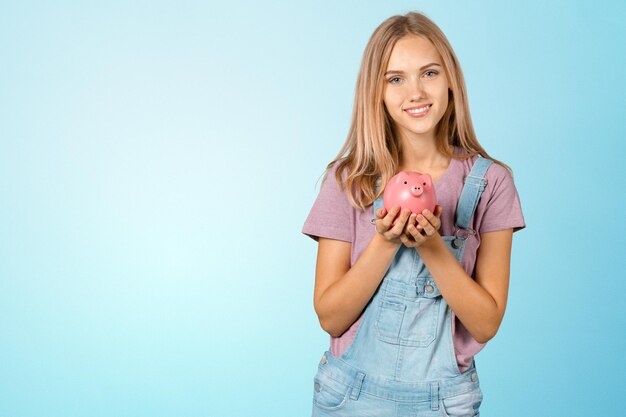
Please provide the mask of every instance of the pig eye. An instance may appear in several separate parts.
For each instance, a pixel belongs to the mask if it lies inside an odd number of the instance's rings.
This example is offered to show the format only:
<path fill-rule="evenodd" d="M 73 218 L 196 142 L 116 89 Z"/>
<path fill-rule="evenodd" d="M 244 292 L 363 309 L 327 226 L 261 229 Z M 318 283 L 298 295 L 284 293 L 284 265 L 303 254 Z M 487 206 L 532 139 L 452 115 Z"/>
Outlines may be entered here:
<path fill-rule="evenodd" d="M 407 184 L 407 181 L 404 181 L 404 184 Z"/>
<path fill-rule="evenodd" d="M 424 187 L 426 184 L 427 183 L 423 183 Z"/>

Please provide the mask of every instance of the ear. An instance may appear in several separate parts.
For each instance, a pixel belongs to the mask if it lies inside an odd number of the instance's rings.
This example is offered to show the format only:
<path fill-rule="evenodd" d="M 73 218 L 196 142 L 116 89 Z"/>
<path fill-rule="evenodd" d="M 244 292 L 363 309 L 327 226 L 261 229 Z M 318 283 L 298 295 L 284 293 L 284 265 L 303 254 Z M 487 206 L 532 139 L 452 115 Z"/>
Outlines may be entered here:
<path fill-rule="evenodd" d="M 401 171 L 399 174 L 397 174 L 395 182 L 397 184 L 399 184 L 403 182 L 408 179 L 408 175 L 405 171 Z"/>
<path fill-rule="evenodd" d="M 431 178 L 430 174 L 425 174 L 424 177 L 425 177 L 425 181 L 428 186 L 432 187 L 432 176 Z"/>

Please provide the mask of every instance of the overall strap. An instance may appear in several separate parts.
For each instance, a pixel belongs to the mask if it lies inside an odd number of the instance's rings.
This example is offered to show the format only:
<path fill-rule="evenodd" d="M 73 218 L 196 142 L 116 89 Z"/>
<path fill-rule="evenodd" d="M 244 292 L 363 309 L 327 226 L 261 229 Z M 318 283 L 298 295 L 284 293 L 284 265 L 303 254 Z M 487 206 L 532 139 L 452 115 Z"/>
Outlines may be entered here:
<path fill-rule="evenodd" d="M 485 173 L 493 161 L 479 155 L 470 172 L 466 177 L 464 181 L 464 185 L 462 191 L 457 207 L 455 225 L 457 229 L 468 229 L 472 234 L 476 232 L 469 228 L 470 220 L 476 208 L 481 195 L 487 184 Z"/>

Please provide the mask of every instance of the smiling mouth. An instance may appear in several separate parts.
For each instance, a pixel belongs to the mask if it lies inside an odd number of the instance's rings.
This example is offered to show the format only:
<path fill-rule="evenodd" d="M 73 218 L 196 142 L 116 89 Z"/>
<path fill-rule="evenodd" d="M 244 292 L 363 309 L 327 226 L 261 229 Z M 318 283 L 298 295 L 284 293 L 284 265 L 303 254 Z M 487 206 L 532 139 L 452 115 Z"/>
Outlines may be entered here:
<path fill-rule="evenodd" d="M 420 107 L 414 107 L 403 110 L 409 114 L 409 115 L 414 116 L 422 116 L 428 113 L 429 110 L 432 106 L 432 104 L 428 104 Z"/>

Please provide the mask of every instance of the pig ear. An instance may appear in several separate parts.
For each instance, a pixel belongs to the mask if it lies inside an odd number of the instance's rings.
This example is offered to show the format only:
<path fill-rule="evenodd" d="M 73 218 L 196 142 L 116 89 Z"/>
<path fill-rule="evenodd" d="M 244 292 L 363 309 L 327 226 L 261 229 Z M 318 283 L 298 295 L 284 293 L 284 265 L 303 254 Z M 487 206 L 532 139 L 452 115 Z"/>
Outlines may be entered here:
<path fill-rule="evenodd" d="M 428 184 L 426 185 L 432 186 L 432 178 L 429 174 L 425 175 L 426 179 L 426 181 L 424 181 Z"/>
<path fill-rule="evenodd" d="M 404 181 L 407 180 L 408 176 L 408 175 L 405 171 L 401 171 L 396 177 L 396 181 L 395 179 L 396 184 L 399 184 Z"/>

